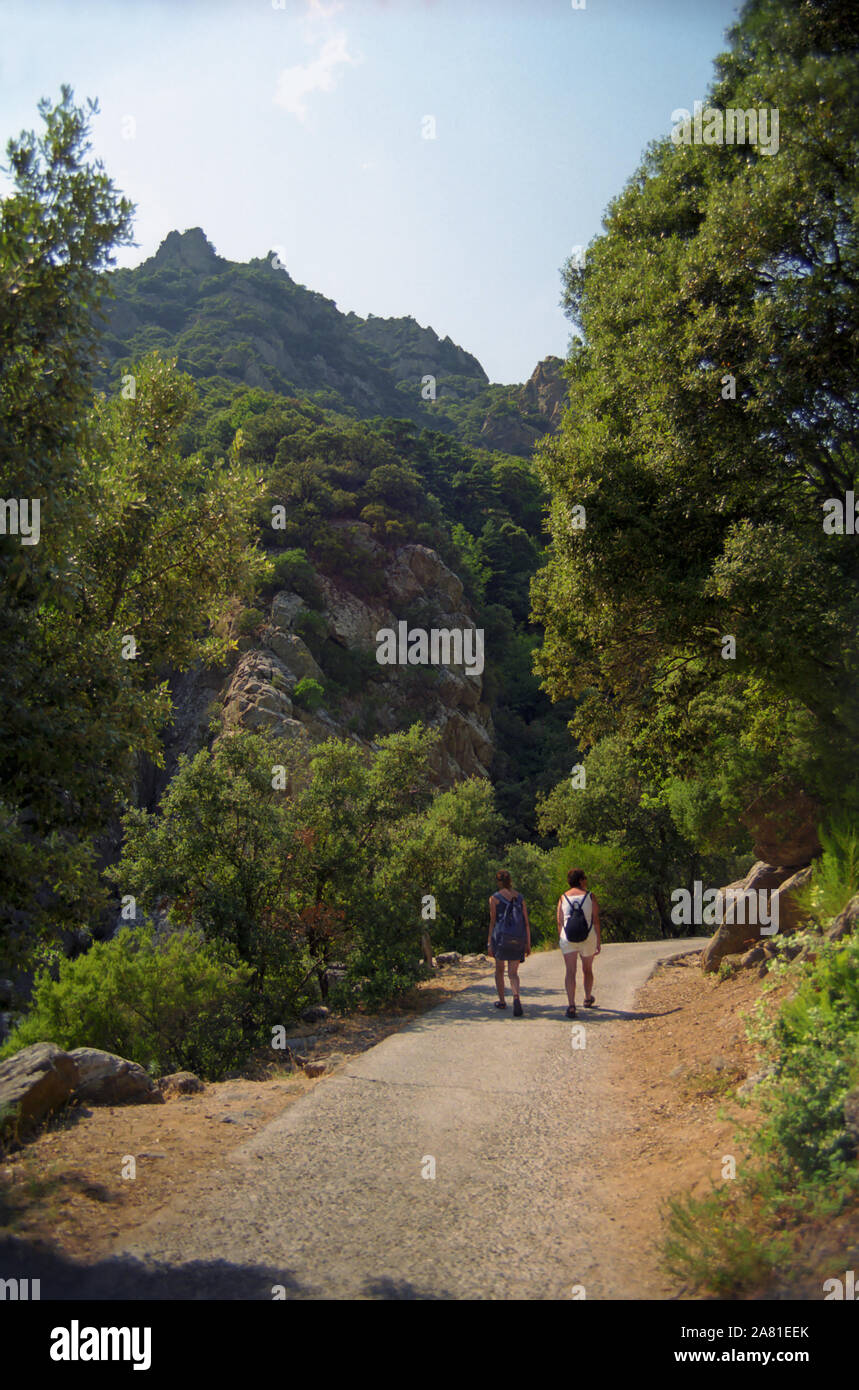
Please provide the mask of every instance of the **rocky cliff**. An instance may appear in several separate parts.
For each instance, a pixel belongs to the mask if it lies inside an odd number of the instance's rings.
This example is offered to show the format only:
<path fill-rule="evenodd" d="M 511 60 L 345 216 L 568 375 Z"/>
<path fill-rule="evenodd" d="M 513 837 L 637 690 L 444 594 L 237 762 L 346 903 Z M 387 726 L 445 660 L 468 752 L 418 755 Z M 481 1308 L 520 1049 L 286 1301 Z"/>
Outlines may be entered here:
<path fill-rule="evenodd" d="M 493 753 L 493 730 L 489 708 L 484 700 L 482 675 L 468 674 L 464 667 L 380 665 L 376 662 L 377 632 L 396 628 L 401 619 L 425 628 L 474 630 L 474 619 L 463 597 L 462 583 L 433 550 L 415 543 L 391 549 L 380 545 L 363 522 L 346 522 L 353 543 L 365 550 L 367 565 L 382 571 L 385 592 L 369 601 L 334 579 L 319 576 L 324 605 L 315 626 L 318 632 L 324 624 L 327 640 L 364 663 L 365 679 L 358 691 L 331 694 L 331 682 L 298 630 L 311 611 L 299 595 L 284 589 L 275 595 L 257 633 L 238 640 L 237 660 L 220 690 L 224 730 L 266 728 L 308 746 L 332 736 L 344 737 L 370 748 L 375 738 L 420 721 L 439 730 L 442 737 L 433 768 L 438 784 L 444 786 L 470 775 L 488 776 Z M 296 686 L 304 678 L 316 679 L 325 693 L 321 706 L 311 713 L 294 698 Z"/>

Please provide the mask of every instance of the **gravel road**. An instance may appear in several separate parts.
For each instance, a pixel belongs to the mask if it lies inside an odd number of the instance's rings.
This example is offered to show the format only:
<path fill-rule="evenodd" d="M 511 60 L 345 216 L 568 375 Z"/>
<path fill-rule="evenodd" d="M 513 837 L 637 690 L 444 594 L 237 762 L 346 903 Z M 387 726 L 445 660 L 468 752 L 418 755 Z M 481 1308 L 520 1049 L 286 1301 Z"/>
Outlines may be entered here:
<path fill-rule="evenodd" d="M 558 951 L 534 954 L 521 969 L 524 1018 L 493 1009 L 494 987 L 490 974 L 324 1079 L 246 1144 L 225 1154 L 222 1167 L 190 1179 L 186 1188 L 74 1290 L 77 1297 L 196 1298 L 570 1299 L 574 1286 L 583 1286 L 587 1299 L 643 1296 L 628 1280 L 634 1252 L 622 1251 L 599 1195 L 612 1176 L 600 1151 L 625 1133 L 623 1091 L 605 1085 L 603 1062 L 619 1029 L 635 1027 L 634 996 L 659 960 L 706 944 L 691 941 L 606 945 L 596 964 L 596 1010 L 580 1007 L 576 1025 L 564 1017 L 563 962 Z"/>

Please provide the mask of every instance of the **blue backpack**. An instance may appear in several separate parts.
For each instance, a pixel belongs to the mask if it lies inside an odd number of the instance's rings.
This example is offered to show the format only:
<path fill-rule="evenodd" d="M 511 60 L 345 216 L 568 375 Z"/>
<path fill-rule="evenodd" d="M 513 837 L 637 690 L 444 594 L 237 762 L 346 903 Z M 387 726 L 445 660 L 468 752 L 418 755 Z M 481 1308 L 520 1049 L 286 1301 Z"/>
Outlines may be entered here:
<path fill-rule="evenodd" d="M 512 899 L 507 899 L 499 892 L 494 895 L 497 903 L 495 928 L 493 935 L 496 948 L 503 950 L 519 949 L 524 952 L 527 944 L 527 933 L 523 909 L 523 898 L 521 893 L 517 893 Z"/>

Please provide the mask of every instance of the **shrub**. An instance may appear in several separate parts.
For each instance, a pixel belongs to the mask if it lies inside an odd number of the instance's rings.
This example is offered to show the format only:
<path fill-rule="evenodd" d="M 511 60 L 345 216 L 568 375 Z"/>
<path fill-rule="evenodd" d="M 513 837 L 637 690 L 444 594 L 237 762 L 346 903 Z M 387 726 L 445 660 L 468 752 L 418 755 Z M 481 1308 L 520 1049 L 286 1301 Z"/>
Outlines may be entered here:
<path fill-rule="evenodd" d="M 842 949 L 819 944 L 816 961 L 771 1024 L 759 1019 L 755 1033 L 775 1067 L 773 1082 L 760 1090 L 764 1121 L 755 1141 L 759 1152 L 778 1167 L 788 1182 L 817 1182 L 838 1177 L 845 1164 L 852 1164 L 853 1141 L 845 1126 L 844 1097 L 859 1078 L 859 938 L 854 933 Z"/>
<path fill-rule="evenodd" d="M 809 913 L 819 925 L 825 925 L 838 915 L 859 889 L 859 828 L 854 824 L 840 823 L 819 832 L 823 853 L 815 864 L 810 882 L 796 895 L 799 905 Z"/>
<path fill-rule="evenodd" d="M 293 703 L 310 712 L 319 708 L 324 699 L 324 690 L 321 684 L 313 678 L 303 677 L 297 683 L 292 693 Z"/>
<path fill-rule="evenodd" d="M 319 611 L 302 610 L 296 616 L 292 623 L 293 630 L 300 636 L 314 656 L 318 661 L 319 656 L 328 633 L 328 623 L 324 616 Z"/>
<path fill-rule="evenodd" d="M 238 636 L 247 636 L 257 631 L 263 621 L 263 615 L 260 610 L 253 608 L 243 608 L 235 620 L 235 631 Z"/>
<path fill-rule="evenodd" d="M 156 941 L 152 927 L 122 929 L 110 942 L 96 943 L 76 960 L 62 960 L 56 982 L 45 970 L 37 977 L 31 1010 L 0 1050 L 2 1058 L 36 1042 L 51 1041 L 68 1050 L 83 1046 L 102 1049 L 132 1060 L 158 1075 L 185 1068 L 214 1080 L 243 1059 L 243 1016 L 248 1000 L 247 989 L 250 971 L 221 949 L 217 950 L 195 929 Z"/>
<path fill-rule="evenodd" d="M 284 550 L 276 559 L 273 566 L 272 582 L 276 587 L 288 589 L 300 595 L 311 609 L 321 609 L 325 605 L 314 566 L 308 561 L 305 550 L 298 548 Z"/>

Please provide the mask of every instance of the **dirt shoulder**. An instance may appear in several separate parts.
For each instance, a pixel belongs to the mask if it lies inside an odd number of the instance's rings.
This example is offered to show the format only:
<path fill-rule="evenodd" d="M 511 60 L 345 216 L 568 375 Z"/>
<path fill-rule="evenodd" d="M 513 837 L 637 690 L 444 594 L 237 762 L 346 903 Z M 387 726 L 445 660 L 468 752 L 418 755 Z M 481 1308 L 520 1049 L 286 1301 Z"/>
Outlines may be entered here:
<path fill-rule="evenodd" d="M 620 1238 L 637 1252 L 638 1276 L 634 1297 L 690 1299 L 702 1296 L 668 1275 L 659 1260 L 669 1199 L 687 1196 L 702 1197 L 729 1178 L 731 1158 L 739 1169 L 748 1149 L 738 1138 L 740 1124 L 755 1124 L 755 1104 L 740 1105 L 737 1092 L 761 1066 L 746 1036 L 745 1020 L 761 997 L 764 984 L 755 971 L 743 971 L 725 980 L 701 973 L 699 954 L 660 965 L 635 999 L 640 1018 L 625 1033 L 610 1059 L 612 1078 L 627 1089 L 629 1128 L 624 1142 L 616 1144 L 612 1159 L 614 1181 L 606 1197 Z M 836 1219 L 796 1231 L 790 1267 L 752 1298 L 821 1299 L 824 1279 L 859 1266 L 859 1207 L 854 1206 Z M 767 1008 L 774 1008 L 792 988 L 786 978 L 766 994 Z"/>
<path fill-rule="evenodd" d="M 117 1237 L 127 1237 L 165 1205 L 189 1178 L 219 1163 L 227 1151 L 246 1141 L 313 1087 L 324 1083 L 324 1077 L 310 1078 L 302 1068 L 262 1058 L 231 1079 L 207 1084 L 201 1093 L 177 1096 L 159 1104 L 108 1106 L 71 1106 L 18 1150 L 0 1159 L 0 1231 L 87 1262 L 103 1257 Z M 476 981 L 493 966 L 483 961 L 444 966 L 433 979 L 422 982 L 381 1013 L 356 1013 L 290 1029 L 288 1043 L 315 1063 L 327 1063 L 328 1073 Z"/>

